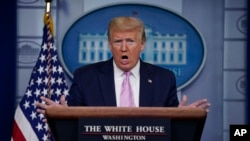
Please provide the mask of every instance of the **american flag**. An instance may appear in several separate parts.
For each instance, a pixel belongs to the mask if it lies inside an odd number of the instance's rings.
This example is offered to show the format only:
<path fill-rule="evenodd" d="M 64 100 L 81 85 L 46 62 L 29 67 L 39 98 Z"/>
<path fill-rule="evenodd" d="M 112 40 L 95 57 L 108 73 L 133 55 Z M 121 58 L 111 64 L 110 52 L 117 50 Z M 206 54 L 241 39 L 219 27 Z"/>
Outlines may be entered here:
<path fill-rule="evenodd" d="M 41 102 L 40 96 L 45 96 L 58 103 L 62 94 L 66 96 L 66 100 L 68 96 L 68 86 L 67 86 L 63 70 L 60 63 L 58 59 L 57 50 L 54 43 L 53 24 L 52 19 L 50 14 L 45 13 L 44 17 L 43 40 L 41 47 L 41 50 L 36 63 L 31 74 L 30 80 L 23 97 L 18 106 L 15 113 L 13 131 L 11 140 L 16 141 L 49 141 L 54 140 L 50 133 L 48 124 L 42 121 L 45 118 L 44 115 L 37 112 L 37 108 L 35 104 L 37 102 Z"/>

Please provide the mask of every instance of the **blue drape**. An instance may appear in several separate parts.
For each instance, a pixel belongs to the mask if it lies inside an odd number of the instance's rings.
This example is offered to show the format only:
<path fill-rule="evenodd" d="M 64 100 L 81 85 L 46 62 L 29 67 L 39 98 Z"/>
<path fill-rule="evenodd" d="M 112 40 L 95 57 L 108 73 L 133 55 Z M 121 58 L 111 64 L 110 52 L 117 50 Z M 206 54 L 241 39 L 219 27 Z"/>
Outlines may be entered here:
<path fill-rule="evenodd" d="M 250 21 L 249 23 L 250 15 L 250 2 L 248 1 L 247 0 L 248 4 L 247 9 L 248 15 L 247 20 L 248 18 L 247 28 L 248 26 L 247 33 L 248 31 L 247 38 L 247 56 L 246 54 L 247 58 L 246 56 L 247 61 L 246 59 L 247 65 L 247 94 L 246 92 L 247 100 L 247 108 L 246 106 L 247 120 L 248 124 L 250 124 L 250 110 L 249 112 L 250 108 L 250 81 L 249 83 L 250 77 L 250 55 L 249 57 L 250 53 Z"/>
<path fill-rule="evenodd" d="M 10 141 L 11 134 L 12 130 L 12 125 L 15 108 L 15 96 L 16 86 L 15 82 L 16 76 L 16 16 L 17 18 L 16 9 L 16 0 L 2 0 L 0 3 L 0 57 L 0 92 L 0 123 L 1 127 L 0 138 L 1 141 Z"/>

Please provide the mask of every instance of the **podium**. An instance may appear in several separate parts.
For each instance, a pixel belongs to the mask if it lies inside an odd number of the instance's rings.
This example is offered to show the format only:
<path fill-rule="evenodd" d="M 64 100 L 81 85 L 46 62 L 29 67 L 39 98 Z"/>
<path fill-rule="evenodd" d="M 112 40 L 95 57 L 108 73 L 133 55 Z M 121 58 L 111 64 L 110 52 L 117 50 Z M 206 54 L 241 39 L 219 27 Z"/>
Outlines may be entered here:
<path fill-rule="evenodd" d="M 49 107 L 46 111 L 46 115 L 49 126 L 56 141 L 83 141 L 120 140 L 136 140 L 159 141 L 163 140 L 166 141 L 181 141 L 185 140 L 192 141 L 200 141 L 206 119 L 207 113 L 204 109 L 184 108 L 175 108 L 153 107 L 126 108 L 121 107 Z"/>

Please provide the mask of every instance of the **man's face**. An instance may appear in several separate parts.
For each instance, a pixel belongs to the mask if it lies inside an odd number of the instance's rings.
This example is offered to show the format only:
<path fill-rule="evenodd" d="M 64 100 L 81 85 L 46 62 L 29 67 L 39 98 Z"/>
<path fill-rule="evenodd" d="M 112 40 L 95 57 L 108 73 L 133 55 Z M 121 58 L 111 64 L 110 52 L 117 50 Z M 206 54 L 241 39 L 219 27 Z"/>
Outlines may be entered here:
<path fill-rule="evenodd" d="M 137 63 L 140 57 L 141 50 L 142 52 L 146 43 L 142 42 L 140 34 L 137 30 L 133 30 L 131 31 L 114 31 L 111 35 L 109 42 L 109 46 L 113 56 L 115 62 L 118 67 L 119 68 L 124 71 L 130 71 Z"/>

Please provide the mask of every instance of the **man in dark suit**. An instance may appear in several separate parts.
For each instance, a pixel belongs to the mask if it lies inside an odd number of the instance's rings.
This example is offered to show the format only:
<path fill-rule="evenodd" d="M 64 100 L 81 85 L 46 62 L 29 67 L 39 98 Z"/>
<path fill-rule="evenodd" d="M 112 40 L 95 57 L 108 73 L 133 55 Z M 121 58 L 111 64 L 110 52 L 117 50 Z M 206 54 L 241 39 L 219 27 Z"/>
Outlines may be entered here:
<path fill-rule="evenodd" d="M 109 59 L 111 60 L 90 65 L 79 69 L 75 72 L 74 77 L 73 83 L 70 90 L 70 96 L 68 102 L 69 105 L 96 106 L 119 106 L 116 101 L 115 82 L 113 64 L 113 59 Z M 137 106 L 148 106 L 165 107 L 169 107 L 178 106 L 178 101 L 176 93 L 175 76 L 169 71 L 164 69 L 144 62 L 140 60 L 140 67 L 139 71 L 140 77 L 140 89 L 139 95 L 140 97 Z"/>
<path fill-rule="evenodd" d="M 136 107 L 187 107 L 208 109 L 210 105 L 205 98 L 187 105 L 187 96 L 183 97 L 180 104 L 177 97 L 176 82 L 174 74 L 170 71 L 161 67 L 144 62 L 140 59 L 140 55 L 144 48 L 146 43 L 146 38 L 144 29 L 144 25 L 139 19 L 132 17 L 123 17 L 117 17 L 111 20 L 108 27 L 108 37 L 109 47 L 112 53 L 113 57 L 109 60 L 88 65 L 80 68 L 75 71 L 72 85 L 69 91 L 70 95 L 67 103 L 64 96 L 61 97 L 60 105 L 65 106 L 113 106 L 122 107 L 122 103 L 124 102 L 120 93 L 123 89 L 121 85 L 124 77 L 123 73 L 130 72 L 129 81 L 131 84 L 129 86 L 133 94 L 132 97 L 132 105 Z M 40 98 L 47 103 L 46 104 L 38 103 L 36 104 L 45 110 L 48 106 L 59 105 L 54 102 L 44 97 Z M 38 110 L 39 112 L 44 113 L 44 110 Z"/>

